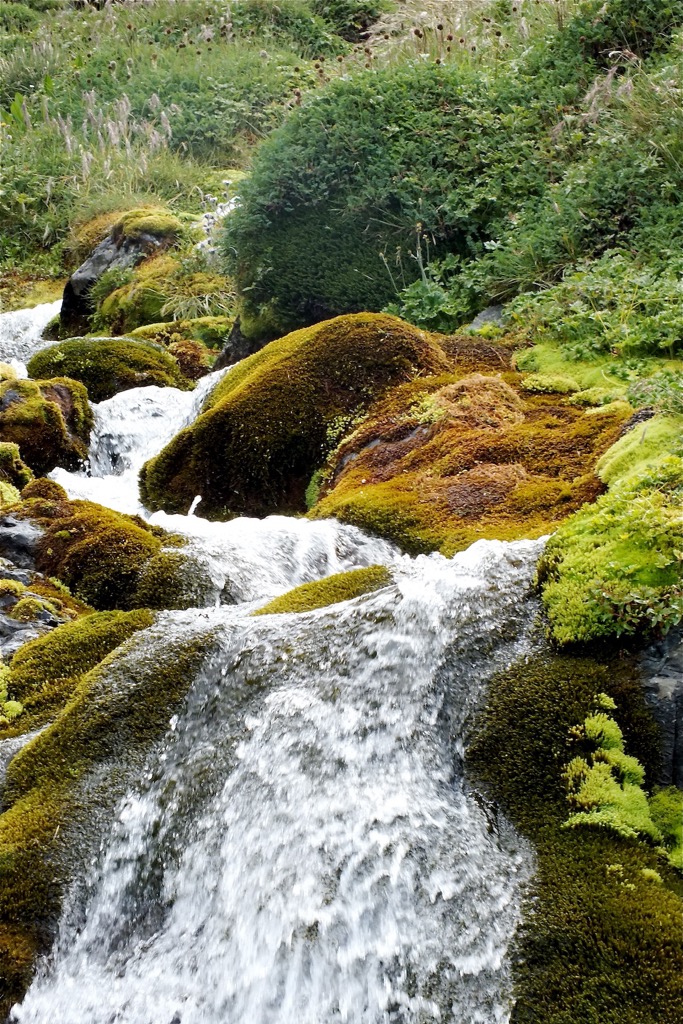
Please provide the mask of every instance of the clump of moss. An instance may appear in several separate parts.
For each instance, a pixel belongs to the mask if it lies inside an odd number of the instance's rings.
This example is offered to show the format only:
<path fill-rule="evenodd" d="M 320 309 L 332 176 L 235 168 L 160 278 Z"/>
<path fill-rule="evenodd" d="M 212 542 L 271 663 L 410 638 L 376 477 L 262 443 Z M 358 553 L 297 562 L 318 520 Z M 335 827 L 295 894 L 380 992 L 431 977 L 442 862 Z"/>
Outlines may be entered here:
<path fill-rule="evenodd" d="M 167 210 L 161 207 L 146 207 L 142 206 L 125 212 L 114 224 L 112 228 L 112 235 L 115 241 L 122 241 L 126 239 L 139 239 L 146 235 L 152 236 L 159 239 L 176 239 L 182 231 L 181 221 Z"/>
<path fill-rule="evenodd" d="M 149 612 L 136 612 L 137 620 L 117 616 L 113 629 L 125 623 L 115 638 L 108 634 L 105 642 L 84 645 L 89 654 L 84 660 L 75 649 L 75 657 L 63 667 L 82 671 L 57 719 L 15 755 L 8 769 L 4 793 L 4 812 L 0 818 L 0 978 L 4 1009 L 22 997 L 36 956 L 50 947 L 57 922 L 63 893 L 78 871 L 83 869 L 88 840 L 97 841 L 98 819 L 109 820 L 116 801 L 142 767 L 147 750 L 167 731 L 169 718 L 178 708 L 211 643 L 211 630 L 191 639 L 169 636 L 166 629 L 154 629 Z M 142 655 L 129 631 L 146 629 L 146 657 Z M 99 651 L 109 648 L 112 652 L 90 666 Z M 35 660 L 39 672 L 44 660 L 40 656 Z M 109 646 L 117 638 L 119 647 Z"/>
<path fill-rule="evenodd" d="M 626 437 L 613 459 L 608 457 L 603 470 L 615 481 L 609 492 L 565 522 L 549 542 L 539 563 L 538 578 L 553 638 L 561 644 L 584 642 L 603 637 L 649 631 L 662 633 L 683 620 L 683 561 L 681 555 L 681 521 L 683 514 L 683 458 L 664 454 L 656 463 L 643 456 L 651 468 L 642 475 L 627 472 L 633 452 Z"/>
<path fill-rule="evenodd" d="M 33 471 L 22 461 L 18 445 L 10 442 L 0 442 L 0 480 L 19 490 L 27 486 L 33 479 Z"/>
<path fill-rule="evenodd" d="M 64 707 L 73 694 L 81 677 L 137 631 L 145 628 L 153 622 L 153 614 L 145 609 L 127 612 L 106 612 L 92 613 L 74 622 L 64 624 L 46 635 L 26 643 L 15 653 L 6 675 L 6 691 L 23 705 L 24 715 L 19 731 L 16 727 L 4 736 L 30 731 L 42 725 Z"/>
<path fill-rule="evenodd" d="M 33 377 L 42 377 L 65 373 L 85 386 L 92 402 L 101 402 L 124 390 L 151 385 L 170 387 L 188 390 L 193 384 L 182 375 L 176 360 L 162 348 L 143 342 L 117 338 L 113 339 L 73 339 L 53 345 L 36 353 L 28 363 L 28 372 Z"/>
<path fill-rule="evenodd" d="M 331 516 L 389 538 L 413 554 L 437 549 L 448 556 L 482 537 L 504 539 L 538 536 L 553 530 L 557 522 L 600 494 L 604 487 L 594 473 L 595 460 L 615 441 L 630 409 L 607 410 L 599 420 L 570 405 L 564 396 L 519 394 L 519 377 L 509 371 L 499 376 L 468 372 L 425 377 L 395 389 L 372 407 L 366 419 L 335 448 L 309 496 L 312 517 Z"/>
<path fill-rule="evenodd" d="M 56 378 L 49 380 L 8 380 L 0 382 L 0 440 L 18 447 L 22 459 L 38 475 L 46 473 L 58 466 L 71 470 L 76 470 L 87 456 L 90 432 L 93 420 L 86 390 L 77 380 L 60 377 L 58 373 L 47 375 Z M 19 467 L 17 480 L 27 476 Z"/>
<path fill-rule="evenodd" d="M 133 608 L 141 571 L 149 560 L 160 551 L 164 531 L 150 526 L 139 517 L 124 515 L 88 501 L 68 501 L 53 498 L 31 497 L 17 506 L 15 514 L 34 521 L 45 530 L 36 550 L 36 569 L 48 577 L 56 577 L 70 588 L 79 599 L 100 610 Z"/>
<path fill-rule="evenodd" d="M 433 373 L 447 368 L 448 360 L 435 340 L 395 318 L 376 314 L 361 314 L 338 318 L 294 333 L 270 344 L 235 367 L 209 395 L 203 414 L 142 468 L 141 497 L 147 508 L 186 512 L 196 495 L 202 496 L 201 514 L 209 518 L 226 518 L 238 514 L 266 514 L 277 511 L 304 511 L 304 494 L 310 477 L 338 441 L 339 429 L 366 411 L 371 402 L 394 385 L 423 373 Z"/>
<path fill-rule="evenodd" d="M 679 880 L 670 865 L 652 846 L 606 829 L 565 828 L 568 797 L 562 768 L 572 756 L 571 728 L 593 714 L 595 693 L 605 693 L 617 705 L 612 716 L 633 756 L 643 767 L 646 781 L 657 772 L 658 734 L 646 706 L 638 673 L 629 658 L 556 655 L 548 648 L 500 673 L 492 682 L 487 703 L 466 756 L 469 773 L 503 809 L 517 827 L 535 845 L 537 869 L 513 951 L 515 1020 L 527 1024 L 573 1024 L 578 1021 L 599 1021 L 603 1024 L 657 1024 L 683 1016 L 683 993 L 679 982 L 683 971 L 683 910 Z M 652 872 L 663 880 L 653 885 Z"/>
<path fill-rule="evenodd" d="M 185 609 L 195 607 L 205 607 L 215 602 L 215 588 L 204 568 L 195 564 L 184 552 L 161 550 L 152 557 L 140 571 L 134 602 L 136 606 L 154 609 Z"/>
<path fill-rule="evenodd" d="M 234 323 L 234 316 L 205 316 L 192 319 L 176 320 L 151 324 L 140 327 L 130 332 L 131 337 L 166 345 L 177 339 L 184 339 L 198 341 L 210 348 L 221 348 Z"/>
<path fill-rule="evenodd" d="M 538 373 L 525 376 L 521 383 L 522 389 L 529 392 L 540 393 L 572 394 L 580 390 L 579 386 L 575 380 L 569 376 Z"/>
<path fill-rule="evenodd" d="M 392 581 L 392 573 L 385 567 L 378 564 L 369 567 L 352 570 L 332 575 L 323 579 L 301 585 L 274 599 L 252 614 L 257 615 L 307 612 L 319 608 L 349 600 L 389 585 Z"/>
<path fill-rule="evenodd" d="M 68 496 L 66 490 L 57 482 L 47 478 L 39 478 L 28 483 L 21 491 L 21 496 L 22 500 L 34 498 L 40 498 L 52 501 L 68 501 Z"/>
<path fill-rule="evenodd" d="M 38 618 L 44 611 L 54 616 L 58 616 L 58 609 L 49 601 L 30 596 L 26 596 L 18 601 L 9 612 L 9 617 L 21 622 L 31 622 Z"/>
<path fill-rule="evenodd" d="M 663 837 L 652 818 L 646 793 L 643 788 L 645 773 L 639 761 L 625 752 L 623 734 L 618 724 L 607 712 L 616 710 L 616 703 L 605 694 L 597 694 L 595 709 L 590 712 L 581 725 L 571 729 L 571 740 L 582 749 L 566 766 L 564 773 L 572 813 L 564 826 L 575 828 L 581 826 L 604 828 L 623 838 L 648 840 L 655 845 L 661 845 Z"/>

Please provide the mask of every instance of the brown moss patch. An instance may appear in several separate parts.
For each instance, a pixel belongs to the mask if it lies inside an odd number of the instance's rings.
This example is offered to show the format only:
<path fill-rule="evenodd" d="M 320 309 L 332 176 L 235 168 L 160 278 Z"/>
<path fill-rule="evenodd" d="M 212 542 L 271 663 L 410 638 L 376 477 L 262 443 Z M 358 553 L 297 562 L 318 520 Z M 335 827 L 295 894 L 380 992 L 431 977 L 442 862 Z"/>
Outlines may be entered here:
<path fill-rule="evenodd" d="M 593 470 L 597 460 L 616 439 L 627 412 L 617 409 L 598 417 L 587 415 L 560 396 L 522 395 L 518 388 L 519 377 L 507 371 L 500 376 L 459 373 L 419 380 L 396 389 L 375 405 L 364 422 L 339 445 L 321 474 L 320 498 L 310 514 L 314 517 L 332 516 L 388 537 L 412 552 L 439 550 L 447 556 L 480 538 L 512 539 L 551 533 L 556 523 L 605 490 Z"/>
<path fill-rule="evenodd" d="M 449 369 L 447 358 L 434 338 L 393 317 L 380 314 L 356 314 L 327 321 L 277 340 L 242 362 L 225 377 L 210 395 L 202 415 L 141 470 L 141 495 L 147 507 L 185 513 L 196 495 L 203 496 L 199 512 L 209 518 L 226 518 L 238 514 L 262 515 L 278 511 L 296 512 L 305 510 L 304 492 L 312 473 L 370 404 L 389 389 L 422 374 L 432 374 Z"/>

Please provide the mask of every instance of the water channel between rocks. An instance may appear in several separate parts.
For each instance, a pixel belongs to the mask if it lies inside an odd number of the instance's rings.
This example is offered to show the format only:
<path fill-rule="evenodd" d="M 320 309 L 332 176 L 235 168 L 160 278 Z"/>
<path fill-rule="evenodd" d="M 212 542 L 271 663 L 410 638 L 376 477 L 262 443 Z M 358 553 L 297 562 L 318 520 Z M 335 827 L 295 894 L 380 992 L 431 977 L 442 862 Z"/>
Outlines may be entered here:
<path fill-rule="evenodd" d="M 150 657 L 173 636 L 206 637 L 207 655 L 180 714 L 170 720 L 167 736 L 122 802 L 94 860 L 66 901 L 57 940 L 13 1020 L 73 1024 L 414 1024 L 435 1020 L 464 1024 L 504 1024 L 511 1014 L 508 953 L 533 865 L 530 850 L 470 789 L 461 770 L 466 733 L 492 674 L 526 651 L 536 606 L 527 596 L 543 541 L 481 541 L 449 560 L 437 555 L 408 558 L 390 544 L 335 522 L 273 517 L 212 524 L 200 518 L 201 505 L 194 516 L 152 515 L 151 521 L 188 538 L 186 549 L 229 604 L 159 614 L 156 625 L 138 636 L 127 657 Z M 127 512 L 140 512 L 136 476 L 141 465 L 196 415 L 217 374 L 189 394 L 155 387 L 126 391 L 96 407 L 88 473 L 52 473 L 69 493 Z M 376 593 L 307 614 L 251 617 L 254 607 L 300 583 L 376 562 L 390 567 L 395 582 Z M 25 362 L 49 317 L 39 306 L 30 329 L 24 318 L 15 358 Z M 0 316 L 0 359 L 12 358 L 9 323 Z"/>

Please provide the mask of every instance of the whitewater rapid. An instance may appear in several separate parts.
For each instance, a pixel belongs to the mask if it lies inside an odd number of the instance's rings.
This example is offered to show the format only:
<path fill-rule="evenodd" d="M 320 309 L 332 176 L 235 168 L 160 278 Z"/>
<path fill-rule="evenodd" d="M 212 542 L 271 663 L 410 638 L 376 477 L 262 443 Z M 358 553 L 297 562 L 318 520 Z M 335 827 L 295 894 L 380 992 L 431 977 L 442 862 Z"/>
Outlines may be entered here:
<path fill-rule="evenodd" d="M 159 614 L 154 626 L 137 634 L 116 663 L 118 673 L 181 636 L 203 640 L 207 657 L 190 686 L 183 711 L 170 720 L 167 734 L 118 808 L 84 879 L 77 879 L 65 903 L 57 940 L 12 1019 L 23 1024 L 379 1024 L 508 1024 L 511 1008 L 509 953 L 534 859 L 519 835 L 469 788 L 461 762 L 471 724 L 493 674 L 527 652 L 537 607 L 529 592 L 543 541 L 481 541 L 449 560 L 437 554 L 410 559 L 391 544 L 333 520 L 316 522 L 277 516 L 212 524 L 200 518 L 201 504 L 194 516 L 153 515 L 150 520 L 184 536 L 197 570 L 211 578 L 215 595 L 206 607 Z M 136 497 L 138 468 L 199 412 L 215 376 L 189 394 L 170 389 L 134 389 L 96 406 L 88 470 L 79 474 L 53 473 L 73 497 L 88 497 L 123 511 L 143 512 Z M 254 609 L 277 593 L 337 571 L 378 563 L 388 566 L 394 581 L 376 593 L 306 614 L 251 616 Z"/>

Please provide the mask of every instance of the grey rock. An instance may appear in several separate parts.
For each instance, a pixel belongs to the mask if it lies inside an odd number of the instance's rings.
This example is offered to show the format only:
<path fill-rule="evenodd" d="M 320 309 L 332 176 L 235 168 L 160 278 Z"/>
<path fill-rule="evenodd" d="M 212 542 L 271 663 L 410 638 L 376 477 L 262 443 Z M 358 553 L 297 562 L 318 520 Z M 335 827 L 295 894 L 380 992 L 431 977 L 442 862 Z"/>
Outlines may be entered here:
<path fill-rule="evenodd" d="M 504 309 L 503 305 L 495 304 L 489 306 L 479 313 L 467 327 L 469 330 L 476 330 L 487 324 L 493 324 L 498 326 L 503 324 L 504 314 Z"/>
<path fill-rule="evenodd" d="M 115 239 L 111 233 L 93 251 L 81 266 L 71 275 L 64 290 L 60 315 L 63 332 L 78 332 L 87 325 L 92 312 L 89 300 L 89 293 L 93 286 L 106 271 L 114 269 L 124 270 L 134 267 L 148 255 L 161 247 L 162 240 L 150 234 L 142 234 L 133 238 Z"/>
<path fill-rule="evenodd" d="M 37 545 L 44 532 L 30 521 L 18 519 L 11 515 L 0 516 L 0 556 L 8 559 L 18 568 L 33 568 L 35 561 L 35 556 Z"/>
<path fill-rule="evenodd" d="M 661 739 L 661 768 L 659 777 L 655 781 L 660 785 L 675 785 L 683 789 L 683 628 L 671 631 L 664 639 L 648 647 L 641 657 L 641 664 L 646 700 L 659 727 Z"/>
<path fill-rule="evenodd" d="M 264 347 L 267 341 L 254 341 L 246 339 L 241 331 L 239 316 L 235 322 L 213 367 L 214 370 L 222 369 L 236 363 Z"/>

